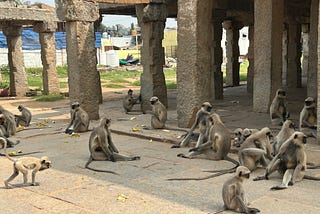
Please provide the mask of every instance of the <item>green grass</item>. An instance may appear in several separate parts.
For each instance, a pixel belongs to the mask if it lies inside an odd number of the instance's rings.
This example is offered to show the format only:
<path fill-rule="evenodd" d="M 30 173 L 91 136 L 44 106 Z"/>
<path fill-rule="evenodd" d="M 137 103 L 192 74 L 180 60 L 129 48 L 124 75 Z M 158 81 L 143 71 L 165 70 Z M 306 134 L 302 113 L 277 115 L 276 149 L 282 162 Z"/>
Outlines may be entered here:
<path fill-rule="evenodd" d="M 249 61 L 247 59 L 246 61 L 240 64 L 240 74 L 239 72 L 240 77 L 240 81 L 246 81 L 247 79 L 247 70 L 249 65 Z M 226 80 L 226 68 L 222 68 L 223 76 L 223 81 L 225 84 Z"/>
<path fill-rule="evenodd" d="M 51 94 L 49 95 L 44 95 L 32 97 L 37 101 L 44 102 L 51 102 L 59 100 L 64 99 L 64 96 L 60 94 Z"/>
<path fill-rule="evenodd" d="M 103 87 L 112 88 L 127 88 L 125 86 L 117 84 L 105 84 L 107 85 L 103 85 Z"/>
<path fill-rule="evenodd" d="M 167 89 L 176 89 L 177 87 L 176 81 L 166 81 L 166 85 Z"/>
<path fill-rule="evenodd" d="M 141 84 L 140 80 L 137 80 L 133 82 L 130 84 L 133 86 L 141 86 Z"/>
<path fill-rule="evenodd" d="M 60 86 L 60 88 L 68 88 L 68 82 L 59 82 Z"/>

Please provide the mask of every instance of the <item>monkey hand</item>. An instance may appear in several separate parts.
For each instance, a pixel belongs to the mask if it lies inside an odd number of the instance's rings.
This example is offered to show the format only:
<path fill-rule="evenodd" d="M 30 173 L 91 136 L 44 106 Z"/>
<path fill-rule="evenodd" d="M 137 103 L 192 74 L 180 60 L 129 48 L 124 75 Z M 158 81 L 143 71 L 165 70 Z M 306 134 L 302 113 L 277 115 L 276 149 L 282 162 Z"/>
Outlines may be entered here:
<path fill-rule="evenodd" d="M 170 147 L 172 148 L 180 148 L 180 145 L 174 145 L 172 146 Z"/>
<path fill-rule="evenodd" d="M 199 148 L 197 147 L 196 147 L 189 149 L 189 152 L 199 151 Z"/>
<path fill-rule="evenodd" d="M 112 155 L 111 154 L 110 159 L 112 162 L 116 162 L 116 160 L 114 156 Z"/>
<path fill-rule="evenodd" d="M 291 180 L 288 184 L 289 186 L 293 186 L 294 184 L 295 183 Z"/>
<path fill-rule="evenodd" d="M 140 160 L 141 159 L 140 156 L 137 156 L 133 157 L 133 160 Z"/>
<path fill-rule="evenodd" d="M 261 211 L 259 209 L 255 208 L 248 208 L 248 213 L 251 214 L 259 213 Z"/>
<path fill-rule="evenodd" d="M 266 180 L 268 180 L 268 177 L 264 175 L 262 176 L 258 176 L 254 178 L 253 177 L 253 181 Z"/>
<path fill-rule="evenodd" d="M 31 183 L 31 186 L 37 186 L 41 185 L 37 182 L 33 182 L 35 183 Z"/>

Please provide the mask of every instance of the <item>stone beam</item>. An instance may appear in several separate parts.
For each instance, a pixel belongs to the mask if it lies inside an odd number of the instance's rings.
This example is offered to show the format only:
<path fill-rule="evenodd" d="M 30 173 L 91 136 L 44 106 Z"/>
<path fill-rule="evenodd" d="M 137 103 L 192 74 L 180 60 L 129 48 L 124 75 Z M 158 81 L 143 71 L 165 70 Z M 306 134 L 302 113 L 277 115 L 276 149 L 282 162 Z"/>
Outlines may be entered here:
<path fill-rule="evenodd" d="M 57 17 L 55 12 L 53 11 L 42 9 L 25 8 L 5 7 L 0 7 L 0 21 L 16 21 L 29 22 L 27 21 L 34 22 L 40 21 L 47 22 L 51 22 L 58 21 Z"/>

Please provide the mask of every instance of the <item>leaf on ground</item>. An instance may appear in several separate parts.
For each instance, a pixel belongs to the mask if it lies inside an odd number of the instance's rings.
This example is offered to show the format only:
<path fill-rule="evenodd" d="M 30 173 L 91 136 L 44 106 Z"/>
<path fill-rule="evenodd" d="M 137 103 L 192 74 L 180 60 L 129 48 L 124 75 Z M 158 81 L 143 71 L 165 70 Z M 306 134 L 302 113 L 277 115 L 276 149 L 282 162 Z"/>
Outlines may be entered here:
<path fill-rule="evenodd" d="M 132 130 L 134 132 L 141 132 L 141 129 L 136 127 L 133 127 Z"/>
<path fill-rule="evenodd" d="M 16 129 L 17 131 L 21 131 L 21 130 L 25 129 L 25 126 L 19 125 Z"/>
<path fill-rule="evenodd" d="M 130 197 L 126 196 L 128 195 L 123 194 L 119 194 L 117 198 L 117 200 L 123 202 Z"/>
<path fill-rule="evenodd" d="M 36 123 L 36 126 L 39 127 L 46 127 L 47 125 L 43 123 Z"/>
<path fill-rule="evenodd" d="M 78 133 L 74 133 L 74 132 L 69 136 L 72 137 L 80 137 L 80 134 Z"/>
<path fill-rule="evenodd" d="M 136 117 L 131 117 L 130 119 L 131 121 L 136 119 Z"/>

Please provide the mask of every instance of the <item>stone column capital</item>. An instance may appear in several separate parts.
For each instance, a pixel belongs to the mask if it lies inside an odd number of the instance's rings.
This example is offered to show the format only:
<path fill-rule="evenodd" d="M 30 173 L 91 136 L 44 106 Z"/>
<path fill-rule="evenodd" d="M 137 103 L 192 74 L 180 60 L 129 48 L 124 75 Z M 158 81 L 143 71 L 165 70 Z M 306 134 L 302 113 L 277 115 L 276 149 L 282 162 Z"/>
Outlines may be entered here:
<path fill-rule="evenodd" d="M 167 16 L 167 11 L 166 6 L 165 4 L 157 3 L 151 3 L 149 4 L 143 8 L 143 14 L 142 21 L 146 23 L 147 22 L 153 22 L 160 21 L 164 22 L 166 20 Z"/>
<path fill-rule="evenodd" d="M 50 33 L 55 32 L 55 31 L 57 27 L 57 23 L 55 22 L 38 22 L 40 23 L 36 23 L 33 27 L 33 30 L 39 33 Z"/>
<path fill-rule="evenodd" d="M 14 37 L 21 36 L 22 32 L 22 26 L 12 25 L 6 25 L 8 26 L 3 26 L 2 29 L 5 36 L 10 37 Z"/>

